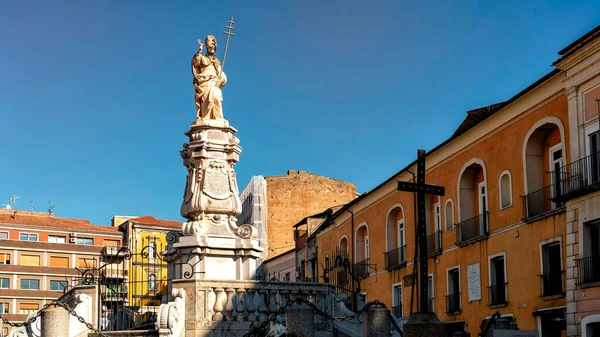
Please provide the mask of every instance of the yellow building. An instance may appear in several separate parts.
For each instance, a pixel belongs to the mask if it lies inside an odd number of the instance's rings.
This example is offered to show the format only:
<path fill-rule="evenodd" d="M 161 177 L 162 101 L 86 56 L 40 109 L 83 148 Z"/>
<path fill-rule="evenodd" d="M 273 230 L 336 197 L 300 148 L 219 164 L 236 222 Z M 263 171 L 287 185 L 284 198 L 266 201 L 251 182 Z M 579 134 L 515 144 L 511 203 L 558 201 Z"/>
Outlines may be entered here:
<path fill-rule="evenodd" d="M 129 217 L 115 216 L 112 221 L 114 226 L 118 226 L 120 231 L 124 233 L 123 243 L 131 250 L 131 256 L 128 261 L 128 273 L 127 290 L 130 307 L 137 307 L 158 306 L 168 294 L 168 283 L 167 262 L 163 260 L 160 253 L 166 250 L 167 243 L 166 239 L 167 233 L 174 231 L 181 231 L 181 222 L 169 220 L 160 220 L 151 216 Z"/>

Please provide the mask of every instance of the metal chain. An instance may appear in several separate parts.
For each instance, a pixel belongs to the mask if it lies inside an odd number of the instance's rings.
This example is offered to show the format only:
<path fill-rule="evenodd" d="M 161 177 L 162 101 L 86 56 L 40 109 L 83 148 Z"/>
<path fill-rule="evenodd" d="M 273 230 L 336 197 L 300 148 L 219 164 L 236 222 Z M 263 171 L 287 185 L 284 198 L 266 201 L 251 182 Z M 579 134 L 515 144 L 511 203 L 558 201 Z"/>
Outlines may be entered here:
<path fill-rule="evenodd" d="M 275 321 L 277 316 L 283 314 L 287 308 L 296 303 L 301 304 L 305 304 L 311 307 L 316 314 L 338 322 L 353 320 L 361 315 L 371 307 L 381 307 L 387 309 L 385 304 L 376 300 L 375 301 L 366 303 L 362 308 L 352 315 L 345 317 L 335 317 L 328 314 L 321 310 L 313 303 L 303 298 L 296 298 L 296 299 L 289 301 L 275 313 L 270 314 L 267 320 L 257 327 L 252 324 L 251 325 L 248 333 L 242 337 L 259 337 L 266 336 L 269 330 L 269 326 L 270 322 Z M 392 325 L 397 332 L 403 337 L 403 332 L 397 324 L 391 314 L 389 313 Z"/>
<path fill-rule="evenodd" d="M 80 316 L 67 304 L 61 302 L 57 300 L 53 300 L 53 301 L 42 306 L 42 308 L 36 312 L 36 314 L 28 318 L 23 322 L 17 322 L 19 323 L 12 322 L 5 318 L 0 314 L 0 318 L 3 323 L 8 325 L 14 328 L 25 327 L 30 325 L 34 323 L 42 314 L 42 312 L 46 310 L 52 306 L 60 307 L 68 311 L 71 316 L 75 317 L 78 321 L 86 326 L 90 330 L 102 337 L 109 337 L 108 335 L 103 333 L 98 329 L 94 327 L 91 323 L 86 322 L 84 318 Z"/>

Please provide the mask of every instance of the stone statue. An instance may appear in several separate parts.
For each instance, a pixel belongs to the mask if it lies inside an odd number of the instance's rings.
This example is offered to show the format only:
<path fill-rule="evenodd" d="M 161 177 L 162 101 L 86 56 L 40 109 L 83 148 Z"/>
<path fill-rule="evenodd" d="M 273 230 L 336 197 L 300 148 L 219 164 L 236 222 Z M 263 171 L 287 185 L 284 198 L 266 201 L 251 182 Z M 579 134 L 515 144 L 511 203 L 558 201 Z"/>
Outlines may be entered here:
<path fill-rule="evenodd" d="M 192 60 L 193 85 L 195 92 L 195 103 L 197 111 L 197 118 L 206 119 L 224 119 L 222 109 L 222 102 L 223 100 L 221 88 L 226 84 L 227 78 L 222 69 L 221 63 L 215 55 L 217 44 L 216 38 L 212 35 L 208 35 L 205 40 L 207 50 L 206 55 L 202 55 L 203 49 L 202 43 L 198 40 L 198 51 L 194 56 Z"/>

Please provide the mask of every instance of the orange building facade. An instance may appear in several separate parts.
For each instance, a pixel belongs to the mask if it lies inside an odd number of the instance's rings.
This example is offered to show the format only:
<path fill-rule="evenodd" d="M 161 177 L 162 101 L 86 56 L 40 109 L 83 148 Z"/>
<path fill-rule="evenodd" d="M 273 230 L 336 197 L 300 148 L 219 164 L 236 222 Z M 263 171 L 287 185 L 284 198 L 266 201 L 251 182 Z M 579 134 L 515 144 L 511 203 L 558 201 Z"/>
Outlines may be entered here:
<path fill-rule="evenodd" d="M 507 101 L 467 112 L 466 119 L 449 139 L 426 154 L 426 183 L 445 186 L 445 196 L 426 196 L 429 291 L 429 306 L 447 326 L 449 333 L 464 329 L 476 336 L 482 324 L 496 312 L 514 321 L 521 330 L 540 330 L 540 336 L 591 336 L 600 333 L 600 212 L 600 168 L 600 143 L 597 99 L 600 99 L 600 26 L 563 50 L 554 70 Z M 396 317 L 406 317 L 417 309 L 418 292 L 413 288 L 415 257 L 415 206 L 413 193 L 397 191 L 397 181 L 413 181 L 416 165 L 412 163 L 371 191 L 348 203 L 308 238 L 316 241 L 318 265 L 325 266 L 319 281 L 327 280 L 347 289 L 360 292 L 369 300 L 380 300 L 390 307 Z M 348 255 L 349 267 L 341 267 L 335 260 L 340 251 Z"/>
<path fill-rule="evenodd" d="M 116 227 L 92 225 L 89 221 L 56 217 L 49 213 L 4 209 L 0 209 L 0 308 L 2 316 L 13 322 L 22 322 L 32 313 L 51 301 L 60 297 L 66 289 L 76 285 L 82 271 L 91 268 L 97 268 L 105 259 L 106 247 L 120 247 L 122 243 L 122 235 Z M 7 336 L 11 327 L 7 325 L 2 325 L 0 336 Z"/>

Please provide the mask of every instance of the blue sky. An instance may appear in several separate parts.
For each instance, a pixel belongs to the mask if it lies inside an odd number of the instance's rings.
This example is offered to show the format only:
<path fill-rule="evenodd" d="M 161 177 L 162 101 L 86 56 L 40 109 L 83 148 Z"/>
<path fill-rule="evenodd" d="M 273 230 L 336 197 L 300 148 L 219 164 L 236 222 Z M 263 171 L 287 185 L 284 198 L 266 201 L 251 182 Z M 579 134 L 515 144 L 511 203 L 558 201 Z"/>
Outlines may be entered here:
<path fill-rule="evenodd" d="M 153 215 L 159 218 L 178 219 L 186 172 L 178 152 L 187 138 L 183 135 L 195 117 L 189 61 L 197 49 L 196 40 L 212 33 L 219 39 L 219 58 L 226 43 L 222 32 L 228 18 L 234 16 L 236 36 L 231 39 L 225 68 L 229 81 L 224 90 L 224 115 L 237 130 L 244 151 L 236 168 L 239 187 L 243 189 L 252 175 L 282 175 L 289 169 L 304 170 L 356 183 L 359 192 L 370 190 L 415 159 L 417 148 L 430 149 L 450 136 L 468 110 L 506 100 L 551 70 L 559 50 L 600 23 L 598 1 L 321 1 L 5 1 L 0 3 L 0 105 L 2 157 L 0 164 L 0 204 L 14 194 L 18 195 L 17 209 L 30 209 L 31 199 L 37 210 L 46 210 L 51 198 L 58 216 L 88 219 L 96 224 L 109 224 L 112 215 Z"/>

